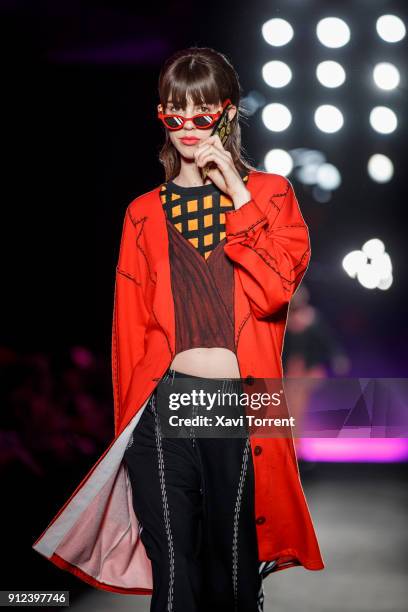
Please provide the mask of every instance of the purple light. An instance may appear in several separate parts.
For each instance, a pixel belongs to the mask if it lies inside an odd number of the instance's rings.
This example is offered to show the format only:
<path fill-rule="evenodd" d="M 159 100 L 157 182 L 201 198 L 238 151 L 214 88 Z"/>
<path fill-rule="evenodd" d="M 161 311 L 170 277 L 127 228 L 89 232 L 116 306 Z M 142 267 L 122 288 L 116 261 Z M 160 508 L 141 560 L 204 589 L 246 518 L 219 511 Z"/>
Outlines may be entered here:
<path fill-rule="evenodd" d="M 379 438 L 374 439 L 360 438 L 335 439 L 331 438 L 307 438 L 299 440 L 299 445 L 297 448 L 297 453 L 299 458 L 309 461 L 344 462 L 362 462 L 383 463 L 400 462 L 408 460 L 408 438 L 402 438 L 397 439 Z"/>

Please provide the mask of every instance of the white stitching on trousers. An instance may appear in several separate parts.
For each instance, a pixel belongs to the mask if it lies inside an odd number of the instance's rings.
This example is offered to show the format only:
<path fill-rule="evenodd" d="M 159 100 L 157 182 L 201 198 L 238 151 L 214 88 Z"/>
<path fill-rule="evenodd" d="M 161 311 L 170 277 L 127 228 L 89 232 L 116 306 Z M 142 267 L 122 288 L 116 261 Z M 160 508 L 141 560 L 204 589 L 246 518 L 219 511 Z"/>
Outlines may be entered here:
<path fill-rule="evenodd" d="M 155 408 L 155 394 L 153 394 L 153 407 L 155 418 L 155 423 L 156 445 L 158 454 L 159 474 L 162 497 L 166 532 L 168 541 L 170 568 L 169 589 L 167 606 L 168 612 L 173 611 L 174 569 L 174 553 L 173 540 L 171 530 L 167 494 L 165 484 L 163 452 L 161 441 L 161 434 L 157 411 Z"/>
<path fill-rule="evenodd" d="M 235 609 L 237 609 L 238 601 L 238 585 L 237 581 L 238 575 L 238 529 L 239 515 L 241 503 L 244 480 L 245 479 L 249 445 L 249 436 L 246 440 L 239 482 L 237 496 L 234 513 L 233 526 L 232 562 L 232 574 L 234 594 L 234 603 Z"/>

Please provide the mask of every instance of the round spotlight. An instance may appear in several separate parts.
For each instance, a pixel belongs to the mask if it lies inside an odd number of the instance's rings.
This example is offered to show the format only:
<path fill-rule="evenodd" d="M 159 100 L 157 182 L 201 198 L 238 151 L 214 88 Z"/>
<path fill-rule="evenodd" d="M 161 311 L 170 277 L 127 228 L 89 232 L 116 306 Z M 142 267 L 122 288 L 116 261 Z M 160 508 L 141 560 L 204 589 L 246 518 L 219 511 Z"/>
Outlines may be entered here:
<path fill-rule="evenodd" d="M 316 109 L 314 116 L 314 120 L 318 128 L 322 131 L 328 133 L 333 133 L 341 129 L 344 123 L 343 115 L 340 110 L 336 107 L 332 105 L 322 105 Z"/>
<path fill-rule="evenodd" d="M 364 288 L 369 289 L 375 289 L 378 285 L 381 279 L 379 271 L 376 267 L 368 263 L 364 263 L 360 268 L 357 273 L 357 278 L 360 283 Z"/>
<path fill-rule="evenodd" d="M 382 240 L 374 238 L 369 240 L 364 243 L 361 249 L 366 255 L 369 258 L 373 259 L 383 255 L 385 252 L 385 246 Z"/>
<path fill-rule="evenodd" d="M 292 158 L 288 152 L 282 149 L 271 149 L 266 155 L 264 160 L 264 164 L 266 171 L 287 176 L 292 170 L 293 166 L 293 162 Z"/>
<path fill-rule="evenodd" d="M 328 190 L 323 189 L 318 185 L 316 183 L 312 189 L 312 194 L 315 200 L 320 203 L 324 204 L 330 201 L 332 196 L 331 192 Z"/>
<path fill-rule="evenodd" d="M 384 90 L 390 90 L 395 89 L 399 85 L 400 81 L 400 75 L 399 71 L 393 64 L 386 62 L 382 62 L 377 64 L 374 68 L 373 73 L 373 79 L 376 85 L 380 88 Z"/>
<path fill-rule="evenodd" d="M 312 185 L 316 184 L 317 178 L 317 174 L 319 167 L 319 163 L 306 163 L 298 168 L 297 168 L 296 172 L 296 176 L 298 180 L 304 184 L 308 185 Z"/>
<path fill-rule="evenodd" d="M 304 147 L 299 147 L 290 150 L 291 155 L 295 166 L 301 166 L 309 164 L 313 164 L 320 165 L 326 161 L 326 157 L 323 152 L 319 150 L 311 149 Z"/>
<path fill-rule="evenodd" d="M 351 278 L 355 278 L 360 268 L 366 264 L 367 258 L 361 250 L 350 251 L 343 259 L 342 262 L 342 267 Z"/>
<path fill-rule="evenodd" d="M 259 109 L 259 108 L 263 107 L 266 102 L 266 98 L 263 94 L 256 90 L 250 90 L 241 100 L 241 111 L 244 116 L 250 116 L 255 114 Z"/>
<path fill-rule="evenodd" d="M 318 80 L 323 86 L 331 88 L 335 88 L 340 86 L 344 83 L 346 76 L 344 68 L 338 62 L 327 60 L 329 61 L 324 61 L 318 64 L 316 71 L 316 75 Z"/>
<path fill-rule="evenodd" d="M 265 125 L 268 129 L 272 131 L 279 132 L 283 131 L 288 128 L 292 120 L 292 116 L 288 108 L 282 104 L 278 103 L 270 103 L 263 108 L 262 115 L 262 119 Z"/>
<path fill-rule="evenodd" d="M 328 163 L 323 163 L 325 164 L 320 165 L 317 171 L 316 182 L 321 189 L 333 191 L 339 187 L 341 183 L 341 175 L 338 169 L 332 164 Z"/>
<path fill-rule="evenodd" d="M 389 15 L 384 15 L 378 18 L 376 24 L 376 29 L 378 34 L 383 40 L 387 42 L 392 43 L 398 42 L 403 39 L 406 33 L 405 23 L 397 16 L 388 14 Z"/>
<path fill-rule="evenodd" d="M 386 156 L 382 154 L 375 154 L 370 157 L 367 165 L 368 173 L 371 179 L 379 183 L 384 183 L 389 182 L 392 178 L 394 173 L 394 169 L 392 161 Z"/>
<path fill-rule="evenodd" d="M 398 122 L 396 114 L 390 108 L 383 106 L 379 106 L 372 109 L 369 117 L 370 123 L 373 129 L 378 132 L 383 134 L 387 134 L 391 133 L 396 129 Z"/>
<path fill-rule="evenodd" d="M 392 265 L 391 260 L 389 254 L 384 252 L 383 254 L 377 256 L 372 259 L 372 263 L 378 268 L 380 275 L 382 279 L 388 279 L 392 274 Z"/>
<path fill-rule="evenodd" d="M 342 265 L 349 276 L 358 280 L 363 287 L 370 289 L 378 288 L 385 290 L 389 288 L 393 282 L 392 278 L 393 268 L 390 256 L 385 251 L 385 245 L 380 239 L 375 238 L 366 241 L 361 250 L 348 253 L 343 259 Z"/>
<path fill-rule="evenodd" d="M 263 66 L 262 73 L 263 78 L 268 85 L 272 87 L 279 88 L 286 86 L 290 82 L 292 78 L 292 74 L 291 70 L 287 64 L 281 61 L 270 61 Z"/>
<path fill-rule="evenodd" d="M 285 45 L 291 41 L 293 37 L 294 32 L 292 27 L 289 22 L 283 19 L 279 18 L 273 18 L 264 23 L 262 27 L 262 34 L 264 38 L 267 43 L 273 46 L 281 46 Z"/>
<path fill-rule="evenodd" d="M 325 46 L 332 48 L 338 48 L 347 44 L 350 39 L 350 30 L 346 22 L 341 19 L 334 17 L 328 17 L 319 21 L 316 28 L 316 33 L 319 40 Z"/>
<path fill-rule="evenodd" d="M 393 276 L 391 274 L 389 277 L 385 279 L 381 279 L 377 287 L 378 289 L 385 290 L 389 289 L 392 284 L 393 280 Z"/>

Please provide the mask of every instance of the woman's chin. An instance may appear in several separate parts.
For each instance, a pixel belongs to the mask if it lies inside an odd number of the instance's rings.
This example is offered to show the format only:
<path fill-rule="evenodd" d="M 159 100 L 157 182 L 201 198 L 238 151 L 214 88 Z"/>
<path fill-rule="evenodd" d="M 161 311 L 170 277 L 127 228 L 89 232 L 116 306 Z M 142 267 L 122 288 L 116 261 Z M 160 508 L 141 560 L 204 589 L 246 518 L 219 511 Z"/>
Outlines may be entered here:
<path fill-rule="evenodd" d="M 181 158 L 186 162 L 193 163 L 191 162 L 195 162 L 195 158 L 193 153 L 189 154 L 189 152 L 183 151 L 178 150 L 179 153 Z"/>

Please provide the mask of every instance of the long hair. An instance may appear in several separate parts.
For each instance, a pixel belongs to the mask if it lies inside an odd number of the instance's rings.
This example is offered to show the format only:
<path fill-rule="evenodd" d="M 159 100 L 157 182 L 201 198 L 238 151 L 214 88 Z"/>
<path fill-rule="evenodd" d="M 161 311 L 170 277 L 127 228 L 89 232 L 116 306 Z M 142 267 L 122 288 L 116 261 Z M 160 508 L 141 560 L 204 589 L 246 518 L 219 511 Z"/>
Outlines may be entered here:
<path fill-rule="evenodd" d="M 246 111 L 240 106 L 241 88 L 237 73 L 225 55 L 207 47 L 190 47 L 176 52 L 166 60 L 159 74 L 158 90 L 160 102 L 165 110 L 168 100 L 171 96 L 172 103 L 182 108 L 186 108 L 188 96 L 196 105 L 209 104 L 221 104 L 227 97 L 237 107 L 237 111 L 231 123 L 231 132 L 223 148 L 230 152 L 237 171 L 246 172 L 256 169 L 245 158 L 245 152 L 241 142 L 240 116 Z M 171 142 L 168 132 L 165 128 L 165 141 L 159 153 L 159 159 L 165 170 L 166 182 L 173 179 L 180 173 L 180 156 L 177 150 Z"/>

